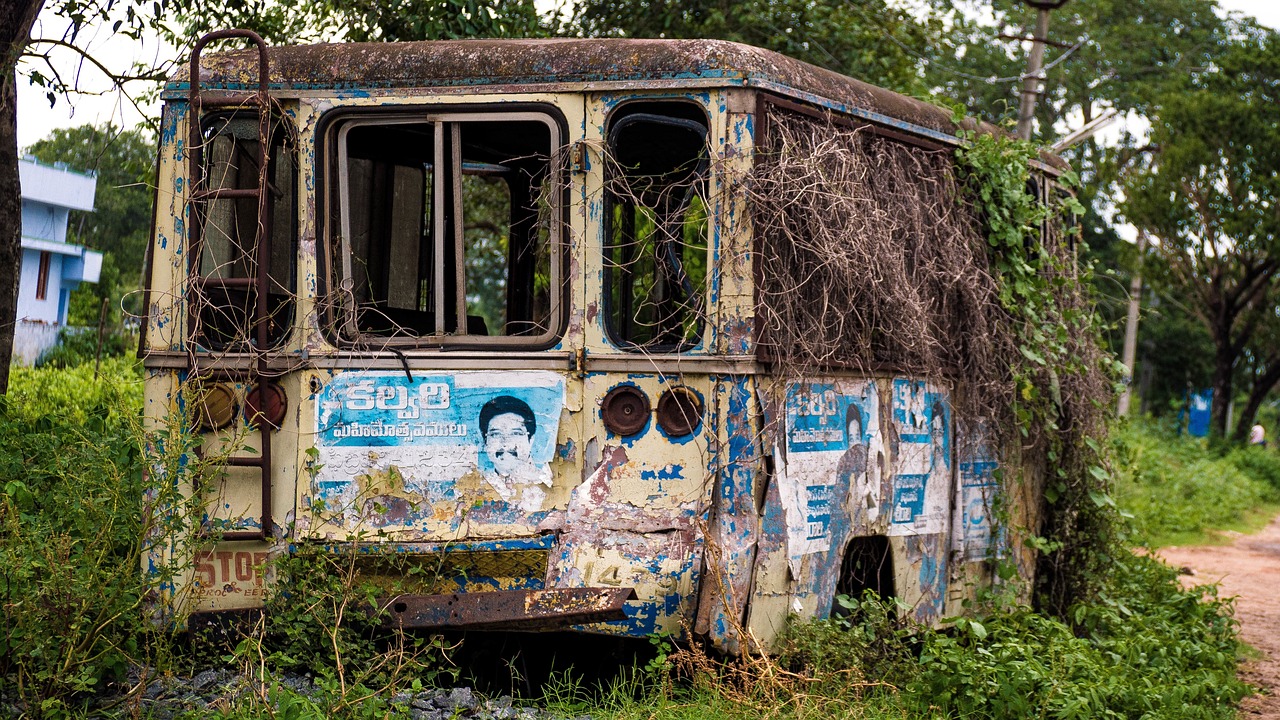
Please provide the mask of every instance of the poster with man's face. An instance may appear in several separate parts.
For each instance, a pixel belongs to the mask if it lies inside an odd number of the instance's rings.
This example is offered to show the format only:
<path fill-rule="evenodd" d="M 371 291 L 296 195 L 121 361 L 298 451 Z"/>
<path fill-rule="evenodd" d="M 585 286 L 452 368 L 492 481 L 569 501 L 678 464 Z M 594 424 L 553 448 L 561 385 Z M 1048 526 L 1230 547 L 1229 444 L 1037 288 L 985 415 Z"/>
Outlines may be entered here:
<path fill-rule="evenodd" d="M 537 511 L 546 492 L 524 492 L 526 486 L 550 487 L 552 462 L 565 395 L 564 377 L 549 371 L 503 372 L 465 372 L 414 374 L 412 380 L 402 371 L 350 371 L 336 376 L 317 396 L 317 462 L 316 491 L 327 501 L 357 501 L 358 493 L 381 492 L 428 504 L 466 501 L 518 504 L 521 510 Z M 372 487 L 382 475 L 392 476 L 386 487 Z M 463 498 L 464 490 L 476 497 Z"/>

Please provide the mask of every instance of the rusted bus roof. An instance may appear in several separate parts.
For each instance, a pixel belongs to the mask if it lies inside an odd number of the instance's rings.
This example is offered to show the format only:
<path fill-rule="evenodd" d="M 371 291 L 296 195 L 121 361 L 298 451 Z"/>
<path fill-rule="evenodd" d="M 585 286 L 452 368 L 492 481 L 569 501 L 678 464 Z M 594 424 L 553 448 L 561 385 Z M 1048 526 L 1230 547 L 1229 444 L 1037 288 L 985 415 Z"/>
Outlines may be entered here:
<path fill-rule="evenodd" d="M 869 113 L 952 137 L 958 129 L 951 111 L 774 52 L 738 43 L 714 40 L 589 39 L 448 40 L 444 41 L 325 44 L 269 48 L 270 85 L 277 90 L 307 91 L 324 89 L 359 90 L 571 84 L 587 84 L 603 90 L 615 85 L 634 89 L 636 84 L 758 88 L 803 99 L 824 99 L 837 107 Z M 206 55 L 202 60 L 202 86 L 223 89 L 253 89 L 257 82 L 257 51 L 246 50 Z M 186 89 L 189 71 L 185 65 L 170 79 L 167 89 L 173 95 Z M 981 132 L 999 132 L 993 126 L 982 124 Z M 1066 167 L 1058 158 L 1046 159 L 1055 166 Z"/>

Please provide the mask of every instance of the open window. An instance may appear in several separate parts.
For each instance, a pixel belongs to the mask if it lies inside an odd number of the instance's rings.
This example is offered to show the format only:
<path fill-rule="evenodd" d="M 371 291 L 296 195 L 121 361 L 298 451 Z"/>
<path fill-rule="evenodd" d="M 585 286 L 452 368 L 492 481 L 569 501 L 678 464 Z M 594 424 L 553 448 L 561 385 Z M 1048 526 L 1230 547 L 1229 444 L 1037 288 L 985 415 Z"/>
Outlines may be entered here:
<path fill-rule="evenodd" d="M 560 128 L 548 114 L 535 112 L 449 113 L 360 114 L 338 122 L 330 134 L 336 177 L 331 217 L 337 217 L 330 255 L 334 260 L 333 324 L 342 342 L 417 345 L 547 344 L 560 333 L 562 256 L 556 175 L 551 158 L 562 143 Z"/>
<path fill-rule="evenodd" d="M 625 104 L 609 119 L 608 142 L 611 163 L 607 169 L 605 263 L 605 288 L 607 328 L 613 342 L 628 351 L 681 352 L 698 345 L 704 329 L 707 264 L 708 213 L 706 204 L 708 161 L 706 116 L 698 106 L 682 100 Z"/>
<path fill-rule="evenodd" d="M 257 350 L 258 340 L 255 325 L 258 288 L 255 282 L 260 255 L 258 225 L 262 222 L 268 273 L 266 296 L 268 349 L 282 343 L 293 320 L 295 287 L 297 165 L 296 144 L 287 126 L 274 117 L 270 123 L 266 189 L 260 219 L 258 197 L 233 192 L 256 190 L 260 181 L 259 146 L 262 129 L 257 113 L 214 114 L 204 120 L 202 158 L 203 189 L 210 192 L 234 191 L 191 205 L 196 216 L 195 237 L 194 290 L 191 297 L 195 343 L 208 350 L 242 352 Z"/>

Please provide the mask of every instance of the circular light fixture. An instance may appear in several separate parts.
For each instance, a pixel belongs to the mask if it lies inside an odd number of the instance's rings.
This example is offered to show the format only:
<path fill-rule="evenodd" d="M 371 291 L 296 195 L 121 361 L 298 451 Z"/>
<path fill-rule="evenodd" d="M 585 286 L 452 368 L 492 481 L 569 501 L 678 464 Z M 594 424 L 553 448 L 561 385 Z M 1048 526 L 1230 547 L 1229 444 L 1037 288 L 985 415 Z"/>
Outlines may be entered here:
<path fill-rule="evenodd" d="M 257 426 L 264 423 L 273 430 L 279 430 L 282 426 L 287 410 L 288 405 L 286 393 L 280 385 L 274 382 L 267 382 L 256 385 L 247 395 L 244 409 L 246 421 L 251 425 Z"/>
<path fill-rule="evenodd" d="M 700 398 L 689 387 L 677 386 L 668 389 L 660 397 L 657 407 L 657 423 L 670 437 L 684 437 L 697 431 L 702 421 L 703 407 Z"/>
<path fill-rule="evenodd" d="M 238 408 L 233 390 L 224 383 L 194 387 L 192 406 L 193 425 L 197 430 L 205 432 L 221 430 L 227 427 L 234 421 Z"/>
<path fill-rule="evenodd" d="M 648 398 L 641 390 L 631 385 L 622 385 L 609 390 L 602 402 L 602 418 L 606 427 L 612 432 L 621 436 L 631 436 L 641 431 L 648 421 L 650 406 Z"/>

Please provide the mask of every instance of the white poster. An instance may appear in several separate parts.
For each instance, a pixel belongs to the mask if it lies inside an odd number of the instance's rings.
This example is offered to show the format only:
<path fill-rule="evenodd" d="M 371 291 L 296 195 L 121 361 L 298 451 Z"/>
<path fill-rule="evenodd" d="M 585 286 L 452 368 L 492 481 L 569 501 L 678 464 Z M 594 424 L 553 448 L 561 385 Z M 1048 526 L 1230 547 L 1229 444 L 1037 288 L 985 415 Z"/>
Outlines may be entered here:
<path fill-rule="evenodd" d="M 951 471 L 951 423 L 949 399 L 945 391 L 926 381 L 898 378 L 893 381 L 892 400 L 892 417 L 899 443 L 894 472 L 890 517 L 889 535 L 900 536 L 942 533 L 946 531 Z"/>
<path fill-rule="evenodd" d="M 879 425 L 879 401 L 874 380 L 842 380 L 832 382 L 794 383 L 788 386 L 786 402 L 786 459 L 776 464 L 780 471 L 780 487 L 787 525 L 788 554 L 794 571 L 803 556 L 828 550 L 834 542 L 840 542 L 852 527 L 866 527 L 880 515 L 880 466 L 884 454 Z"/>

